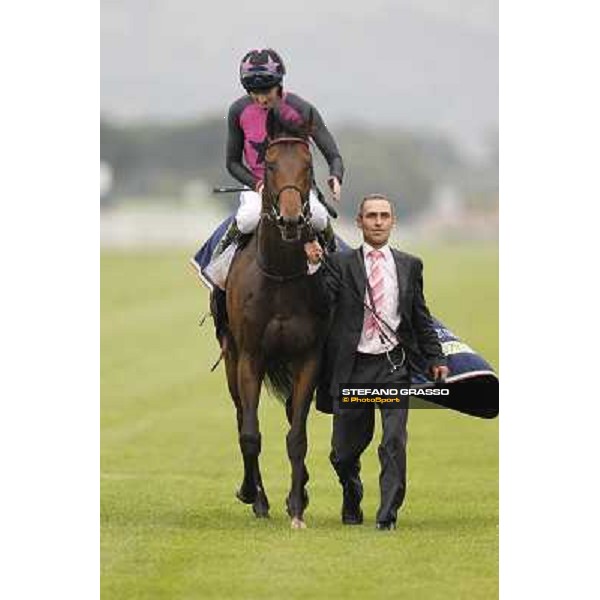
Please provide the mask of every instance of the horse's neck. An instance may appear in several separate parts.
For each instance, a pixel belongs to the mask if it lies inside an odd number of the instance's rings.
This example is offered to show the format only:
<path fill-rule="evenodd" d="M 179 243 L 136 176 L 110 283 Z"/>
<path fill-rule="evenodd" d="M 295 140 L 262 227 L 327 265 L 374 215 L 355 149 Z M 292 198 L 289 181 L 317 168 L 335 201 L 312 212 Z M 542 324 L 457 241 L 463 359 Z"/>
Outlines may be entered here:
<path fill-rule="evenodd" d="M 281 235 L 276 225 L 267 219 L 263 217 L 258 227 L 258 232 L 257 249 L 262 266 L 271 273 L 283 276 L 294 275 L 302 271 L 306 263 L 306 256 L 304 250 L 304 246 L 301 241 L 295 242 L 285 242 L 281 239 Z"/>

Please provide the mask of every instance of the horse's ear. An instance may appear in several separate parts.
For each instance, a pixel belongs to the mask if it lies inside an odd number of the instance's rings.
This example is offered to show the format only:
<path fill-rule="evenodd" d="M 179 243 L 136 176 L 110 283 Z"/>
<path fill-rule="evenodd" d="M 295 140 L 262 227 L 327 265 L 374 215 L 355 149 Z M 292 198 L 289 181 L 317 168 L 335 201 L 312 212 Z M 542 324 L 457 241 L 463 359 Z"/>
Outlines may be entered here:
<path fill-rule="evenodd" d="M 266 124 L 267 135 L 270 140 L 274 139 L 281 134 L 281 125 L 278 106 L 268 109 Z"/>
<path fill-rule="evenodd" d="M 307 138 L 312 136 L 314 132 L 314 124 L 315 120 L 314 113 L 313 109 L 311 108 L 309 112 L 309 114 L 308 121 L 304 124 L 304 128 L 305 134 Z"/>
<path fill-rule="evenodd" d="M 267 135 L 268 139 L 274 139 L 274 125 L 275 127 L 274 121 L 275 117 L 273 113 L 273 109 L 269 109 L 267 115 L 266 123 L 266 127 Z"/>

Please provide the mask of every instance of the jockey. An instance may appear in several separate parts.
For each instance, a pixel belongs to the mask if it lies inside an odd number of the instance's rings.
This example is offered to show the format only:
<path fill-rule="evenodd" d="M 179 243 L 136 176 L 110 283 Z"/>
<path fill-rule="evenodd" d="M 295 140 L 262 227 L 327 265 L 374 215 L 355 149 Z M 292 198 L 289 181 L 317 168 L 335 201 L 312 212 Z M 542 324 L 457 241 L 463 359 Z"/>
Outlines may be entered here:
<path fill-rule="evenodd" d="M 318 112 L 312 105 L 295 94 L 283 91 L 283 77 L 287 71 L 279 55 L 272 49 L 254 50 L 248 51 L 242 60 L 239 71 L 241 83 L 247 93 L 232 104 L 228 113 L 228 132 L 226 152 L 226 168 L 232 176 L 251 189 L 240 194 L 240 204 L 234 219 L 213 253 L 213 259 L 219 256 L 233 242 L 237 243 L 241 235 L 252 233 L 259 223 L 262 205 L 262 192 L 265 169 L 264 157 L 268 143 L 266 125 L 268 109 L 277 106 L 283 119 L 297 125 L 311 121 L 313 125 L 311 136 L 328 163 L 330 175 L 328 182 L 334 200 L 340 201 L 341 185 L 344 171 L 342 159 L 336 144 Z M 318 199 L 315 191 L 311 190 L 309 197 L 312 227 L 319 232 L 330 252 L 335 250 L 335 239 L 326 208 Z"/>

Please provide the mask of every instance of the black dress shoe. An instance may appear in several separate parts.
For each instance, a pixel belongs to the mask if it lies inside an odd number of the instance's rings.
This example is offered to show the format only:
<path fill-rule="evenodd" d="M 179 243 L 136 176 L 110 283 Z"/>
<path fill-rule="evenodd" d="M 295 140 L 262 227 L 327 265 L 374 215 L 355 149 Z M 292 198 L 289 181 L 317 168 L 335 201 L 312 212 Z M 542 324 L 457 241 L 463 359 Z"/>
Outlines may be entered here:
<path fill-rule="evenodd" d="M 346 525 L 359 525 L 363 523 L 363 514 L 362 510 L 359 506 L 356 511 L 352 512 L 344 508 L 342 510 L 342 523 Z"/>
<path fill-rule="evenodd" d="M 395 530 L 396 528 L 396 523 L 392 521 L 390 522 L 377 522 L 376 524 L 376 528 L 377 530 L 388 531 Z"/>
<path fill-rule="evenodd" d="M 358 525 L 363 523 L 363 513 L 360 507 L 360 503 L 362 499 L 362 486 L 359 482 L 351 481 L 343 484 L 342 523 L 348 525 Z"/>

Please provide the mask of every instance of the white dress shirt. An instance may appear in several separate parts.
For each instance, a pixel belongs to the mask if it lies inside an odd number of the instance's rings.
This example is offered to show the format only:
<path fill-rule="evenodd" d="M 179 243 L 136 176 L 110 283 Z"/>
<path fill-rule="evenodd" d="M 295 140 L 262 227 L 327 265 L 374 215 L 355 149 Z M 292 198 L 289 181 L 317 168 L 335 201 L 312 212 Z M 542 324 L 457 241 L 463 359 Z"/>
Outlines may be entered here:
<path fill-rule="evenodd" d="M 378 249 L 384 255 L 379 264 L 383 271 L 384 289 L 384 296 L 382 306 L 377 314 L 395 331 L 400 323 L 401 317 L 398 311 L 399 293 L 396 266 L 390 247 L 386 245 Z M 380 354 L 393 348 L 398 342 L 396 336 L 377 319 L 378 331 L 371 339 L 367 339 L 365 325 L 371 313 L 368 309 L 364 307 L 364 315 L 363 328 L 357 350 L 362 353 L 373 354 Z M 362 252 L 367 278 L 370 276 L 372 261 L 366 257 L 374 248 L 365 242 L 362 246 Z M 372 305 L 367 288 L 364 301 L 368 306 Z M 381 329 L 385 335 L 381 335 Z"/>

